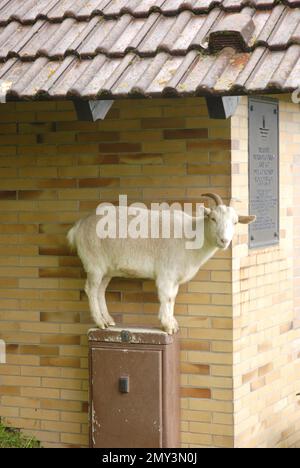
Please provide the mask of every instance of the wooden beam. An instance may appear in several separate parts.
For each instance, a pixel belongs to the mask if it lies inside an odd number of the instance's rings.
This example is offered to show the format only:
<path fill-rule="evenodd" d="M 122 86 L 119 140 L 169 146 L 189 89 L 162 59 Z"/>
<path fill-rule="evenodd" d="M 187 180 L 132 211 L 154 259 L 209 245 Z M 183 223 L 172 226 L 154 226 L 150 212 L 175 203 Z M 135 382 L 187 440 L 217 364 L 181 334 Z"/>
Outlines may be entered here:
<path fill-rule="evenodd" d="M 89 121 L 94 122 L 98 120 L 104 120 L 107 114 L 115 101 L 109 100 L 90 101 L 78 100 L 74 100 L 74 104 L 78 119 L 78 120 L 83 121 Z"/>
<path fill-rule="evenodd" d="M 208 97 L 206 98 L 209 115 L 210 118 L 215 119 L 227 119 L 233 116 L 241 99 L 237 96 L 226 96 L 224 97 Z"/>

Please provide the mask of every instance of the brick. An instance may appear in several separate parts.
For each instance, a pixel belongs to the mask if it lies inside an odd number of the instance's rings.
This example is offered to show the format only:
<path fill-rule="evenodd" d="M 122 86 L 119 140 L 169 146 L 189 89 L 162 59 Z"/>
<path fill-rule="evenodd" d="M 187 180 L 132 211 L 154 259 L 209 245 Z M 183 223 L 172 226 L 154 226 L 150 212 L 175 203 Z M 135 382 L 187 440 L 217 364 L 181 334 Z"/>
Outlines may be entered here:
<path fill-rule="evenodd" d="M 76 180 L 70 179 L 52 179 L 46 180 L 40 180 L 37 184 L 37 188 L 40 189 L 49 189 L 58 188 L 62 189 L 69 188 L 75 188 L 77 184 L 76 185 Z"/>
<path fill-rule="evenodd" d="M 75 358 L 59 357 L 49 357 L 42 357 L 41 360 L 41 365 L 44 366 L 50 366 L 59 367 L 57 366 L 64 367 L 71 367 L 73 368 L 80 367 L 80 360 Z"/>
<path fill-rule="evenodd" d="M 187 397 L 191 398 L 206 399 L 210 399 L 211 397 L 211 391 L 210 389 L 196 388 L 182 388 L 181 391 L 181 397 L 185 398 Z"/>
<path fill-rule="evenodd" d="M 234 447 L 234 443 L 232 437 L 220 436 L 214 436 L 213 441 L 214 439 L 214 443 L 217 447 L 226 448 L 232 448 Z"/>
<path fill-rule="evenodd" d="M 223 164 L 219 163 L 221 164 L 217 164 L 201 165 L 202 166 L 189 164 L 188 167 L 188 174 L 193 175 L 198 174 L 205 175 L 226 174 L 230 174 L 230 168 L 227 164 Z"/>
<path fill-rule="evenodd" d="M 112 132 L 98 131 L 100 132 L 79 133 L 77 136 L 77 141 L 80 142 L 115 142 L 119 140 L 120 140 L 120 136 L 119 132 Z"/>
<path fill-rule="evenodd" d="M 88 445 L 88 436 L 86 435 L 78 435 L 71 433 L 73 434 L 62 434 L 61 439 L 63 443 L 74 444 L 72 445 L 76 444 L 84 446 Z"/>
<path fill-rule="evenodd" d="M 69 423 L 49 421 L 43 421 L 41 424 L 41 429 L 44 430 L 59 432 L 66 432 L 79 433 L 80 431 L 80 424 L 76 423 Z"/>
<path fill-rule="evenodd" d="M 71 422 L 86 423 L 88 422 L 88 418 L 87 414 L 83 413 L 78 413 L 66 412 L 62 412 L 61 415 L 62 420 L 66 422 Z"/>
<path fill-rule="evenodd" d="M 210 342 L 193 340 L 182 340 L 181 343 L 181 349 L 188 350 L 207 351 L 211 350 L 210 349 Z"/>
<path fill-rule="evenodd" d="M 286 323 L 282 325 L 281 324 L 280 330 L 280 334 L 282 334 L 287 333 L 293 329 L 293 322 L 290 322 Z"/>
<path fill-rule="evenodd" d="M 139 118 L 152 118 L 161 117 L 162 115 L 162 111 L 158 106 L 154 106 L 150 108 L 149 107 L 145 108 L 139 108 L 135 106 L 129 106 L 129 105 L 125 107 L 127 108 L 121 109 L 120 116 L 121 120 L 123 119 L 128 120 L 126 119 Z"/>
<path fill-rule="evenodd" d="M 70 177 L 74 178 L 78 178 L 93 177 L 98 176 L 98 172 L 99 172 L 98 168 L 97 168 L 93 166 L 89 166 L 85 167 L 76 166 L 74 167 L 63 167 L 59 168 L 58 173 L 59 177 L 65 178 Z"/>
<path fill-rule="evenodd" d="M 266 382 L 264 378 L 260 379 L 255 381 L 256 382 L 251 383 L 251 391 L 254 392 L 260 389 L 265 386 Z"/>
<path fill-rule="evenodd" d="M 40 427 L 40 422 L 37 420 L 32 420 L 19 418 L 15 418 L 11 417 L 6 420 L 6 424 L 7 424 L 13 427 L 22 427 L 23 429 L 27 429 L 31 430 L 32 429 L 36 429 Z"/>
<path fill-rule="evenodd" d="M 65 314 L 60 312 L 54 313 L 56 312 L 41 312 L 40 314 L 40 318 L 41 322 L 54 322 L 59 323 L 57 322 L 64 323 L 79 323 L 80 321 L 80 314 L 78 313 L 65 313 Z"/>
<path fill-rule="evenodd" d="M 19 410 L 18 408 L 10 407 L 2 407 L 4 406 L 0 407 L 0 415 L 2 418 L 13 417 L 18 417 L 19 415 Z"/>
<path fill-rule="evenodd" d="M 99 146 L 99 151 L 102 153 L 128 153 L 132 152 L 134 153 L 141 152 L 141 145 L 138 143 L 101 143 Z"/>
<path fill-rule="evenodd" d="M 198 129 L 194 129 L 172 130 L 164 130 L 164 138 L 168 140 L 173 140 L 181 139 L 185 140 L 194 139 L 207 139 L 208 137 L 208 129 L 204 128 L 196 128 Z"/>
<path fill-rule="evenodd" d="M 0 121 L 3 122 L 27 122 L 34 121 L 35 117 L 35 113 L 33 112 L 6 112 L 2 113 L 1 111 L 0 117 Z"/>
<path fill-rule="evenodd" d="M 74 120 L 75 118 L 75 112 L 68 111 L 62 112 L 50 111 L 47 111 L 43 112 L 38 112 L 36 117 L 39 122 L 54 122 L 65 121 Z M 33 118 L 32 121 L 34 120 Z"/>
<path fill-rule="evenodd" d="M 36 431 L 31 431 L 31 435 L 37 439 L 35 440 L 41 441 L 42 443 L 43 448 L 46 448 L 47 444 L 47 443 L 52 442 L 54 443 L 54 448 L 58 447 L 59 435 L 58 433 L 53 433 L 53 432 L 34 430 Z"/>
<path fill-rule="evenodd" d="M 100 178 L 94 178 L 80 179 L 79 182 L 79 187 L 81 188 L 96 187 L 115 187 L 119 186 L 120 182 L 120 179 L 116 177 L 104 177 Z"/>
<path fill-rule="evenodd" d="M 186 363 L 182 363 L 181 366 L 181 372 L 187 374 L 194 374 L 209 375 L 210 373 L 210 366 L 193 364 Z"/>
<path fill-rule="evenodd" d="M 12 396 L 2 397 L 2 405 L 15 407 L 15 408 L 19 407 L 28 408 L 39 408 L 40 406 L 40 400 L 35 398 L 28 398 Z"/>
<path fill-rule="evenodd" d="M 19 387 L 11 386 L 0 386 L 0 395 L 20 396 L 20 389 Z"/>
<path fill-rule="evenodd" d="M 28 408 L 24 409 L 21 408 L 20 412 L 20 416 L 23 418 L 36 419 L 41 420 L 54 421 L 58 421 L 60 417 L 60 413 L 57 411 L 51 411 L 36 409 L 32 409 Z"/>
<path fill-rule="evenodd" d="M 193 447 L 193 444 L 203 446 L 211 446 L 212 444 L 212 436 L 207 434 L 192 434 L 189 432 L 187 433 L 183 433 L 182 436 L 182 441 L 183 443 L 187 443 L 189 447 Z"/>
<path fill-rule="evenodd" d="M 41 400 L 41 408 L 45 409 L 63 411 L 81 411 L 81 403 L 75 401 L 55 400 L 50 400 L 45 399 Z"/>
<path fill-rule="evenodd" d="M 118 157 L 118 161 L 116 161 L 122 164 L 137 164 L 145 166 L 160 165 L 162 166 L 164 161 L 162 153 L 148 153 L 142 152 L 144 153 L 130 154 L 120 154 Z"/>
<path fill-rule="evenodd" d="M 12 288 L 17 287 L 18 283 L 17 279 L 11 278 L 0 278 L 0 287 L 8 288 Z M 1 253 L 1 248 L 0 251 Z"/>
<path fill-rule="evenodd" d="M 184 140 L 179 141 L 165 140 L 164 141 L 156 142 L 143 142 L 142 147 L 143 152 L 149 153 L 153 153 L 164 152 L 170 153 L 185 152 L 186 148 L 186 144 Z"/>
<path fill-rule="evenodd" d="M 273 371 L 274 368 L 273 363 L 270 363 L 263 366 L 258 369 L 258 376 L 260 377 L 264 376 L 269 373 Z"/>
<path fill-rule="evenodd" d="M 164 128 L 183 128 L 185 125 L 185 119 L 183 118 L 142 118 L 141 121 L 141 128 L 144 129 L 151 129 L 155 128 L 159 129 Z"/>
<path fill-rule="evenodd" d="M 80 390 L 82 385 L 81 380 L 61 379 L 47 378 L 43 378 L 42 381 L 43 386 L 50 388 L 67 389 Z"/>
<path fill-rule="evenodd" d="M 86 392 L 78 391 L 62 390 L 61 393 L 61 397 L 64 401 L 65 400 L 84 401 L 88 399 L 88 393 Z"/>
<path fill-rule="evenodd" d="M 43 387 L 37 388 L 39 387 L 23 387 L 21 391 L 21 395 L 25 397 L 31 397 L 41 399 L 49 398 L 50 399 L 58 399 L 59 397 L 59 391 L 55 389 L 41 388 Z"/>
<path fill-rule="evenodd" d="M 42 367 L 44 368 L 38 367 L 25 367 L 25 366 L 21 368 L 21 374 L 24 375 L 33 376 L 46 377 L 44 376 L 51 377 L 57 377 L 61 375 L 61 369 L 57 368 L 57 369 L 49 367 Z"/>
<path fill-rule="evenodd" d="M 37 135 L 37 143 L 41 145 L 44 144 L 59 144 L 70 143 L 75 142 L 75 135 L 71 133 L 63 132 L 55 132 L 47 133 L 43 132 L 43 133 Z"/>
<path fill-rule="evenodd" d="M 2 364 L 1 367 L 1 375 L 20 375 L 20 367 L 18 366 L 11 366 L 4 364 Z M 8 348 L 9 344 L 6 349 L 7 349 L 8 352 Z"/>
<path fill-rule="evenodd" d="M 217 424 L 208 424 L 195 422 L 191 422 L 190 424 L 190 428 L 191 432 L 208 433 L 208 434 L 219 435 L 227 436 L 232 435 L 232 431 L 231 427 L 226 426 Z"/>
<path fill-rule="evenodd" d="M 211 150 L 209 151 L 230 150 L 231 148 L 231 141 L 226 139 L 217 139 L 213 140 L 206 140 L 199 142 L 195 141 L 189 141 L 187 144 L 187 150 L 189 151 L 193 151 L 198 150 L 202 151 L 206 149 Z"/>
<path fill-rule="evenodd" d="M 17 194 L 17 192 L 15 191 L 0 191 L 0 200 L 16 200 Z"/>
<path fill-rule="evenodd" d="M 17 129 L 17 128 L 16 124 L 11 123 L 9 124 L 0 124 L 0 134 L 16 133 Z"/>
<path fill-rule="evenodd" d="M 110 164 L 118 164 L 122 156 L 117 154 L 98 154 L 98 147 L 95 155 L 90 153 L 88 154 L 84 154 L 83 156 L 79 155 L 78 158 L 78 163 L 79 167 L 83 167 L 87 165 L 92 166 L 96 166 Z M 99 167 L 97 167 L 94 169 L 99 171 Z"/>
<path fill-rule="evenodd" d="M 42 278 L 80 278 L 81 274 L 80 270 L 79 270 L 72 268 L 60 268 L 56 269 L 52 268 L 40 268 L 39 271 L 39 277 Z"/>
<path fill-rule="evenodd" d="M 27 354 L 45 356 L 57 356 L 59 353 L 59 348 L 57 347 L 36 346 L 25 345 L 21 345 L 19 348 L 19 352 L 22 354 Z"/>

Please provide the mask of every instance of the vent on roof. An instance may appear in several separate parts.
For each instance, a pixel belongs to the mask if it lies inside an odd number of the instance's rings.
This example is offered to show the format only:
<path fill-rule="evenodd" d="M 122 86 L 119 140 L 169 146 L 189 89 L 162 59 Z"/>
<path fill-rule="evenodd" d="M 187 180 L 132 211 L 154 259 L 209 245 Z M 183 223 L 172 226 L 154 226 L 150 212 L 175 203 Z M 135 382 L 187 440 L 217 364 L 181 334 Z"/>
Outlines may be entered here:
<path fill-rule="evenodd" d="M 208 37 L 209 48 L 213 52 L 219 51 L 227 47 L 231 47 L 239 51 L 246 51 L 251 45 L 251 40 L 256 27 L 250 15 L 242 13 L 237 14 L 231 14 L 226 16 L 213 28 Z"/>

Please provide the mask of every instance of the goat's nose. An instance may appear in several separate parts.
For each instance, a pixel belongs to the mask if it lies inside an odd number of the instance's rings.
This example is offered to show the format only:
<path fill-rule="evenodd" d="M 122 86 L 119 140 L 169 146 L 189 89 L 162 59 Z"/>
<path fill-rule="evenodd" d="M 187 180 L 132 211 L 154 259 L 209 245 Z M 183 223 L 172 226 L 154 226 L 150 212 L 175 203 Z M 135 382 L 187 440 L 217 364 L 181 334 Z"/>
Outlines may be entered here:
<path fill-rule="evenodd" d="M 228 244 L 230 242 L 226 239 L 222 238 L 221 241 L 224 245 Z"/>

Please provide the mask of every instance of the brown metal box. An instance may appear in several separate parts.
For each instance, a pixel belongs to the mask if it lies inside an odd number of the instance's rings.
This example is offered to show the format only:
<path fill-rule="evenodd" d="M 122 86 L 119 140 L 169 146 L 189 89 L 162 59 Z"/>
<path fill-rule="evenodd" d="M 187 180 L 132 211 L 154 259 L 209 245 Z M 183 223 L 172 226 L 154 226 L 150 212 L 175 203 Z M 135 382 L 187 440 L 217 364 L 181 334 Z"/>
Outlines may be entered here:
<path fill-rule="evenodd" d="M 90 447 L 95 448 L 174 448 L 179 447 L 179 341 L 177 336 L 173 337 L 159 330 L 133 328 L 129 329 L 121 329 L 115 328 L 106 330 L 93 329 L 89 333 L 90 393 Z"/>

